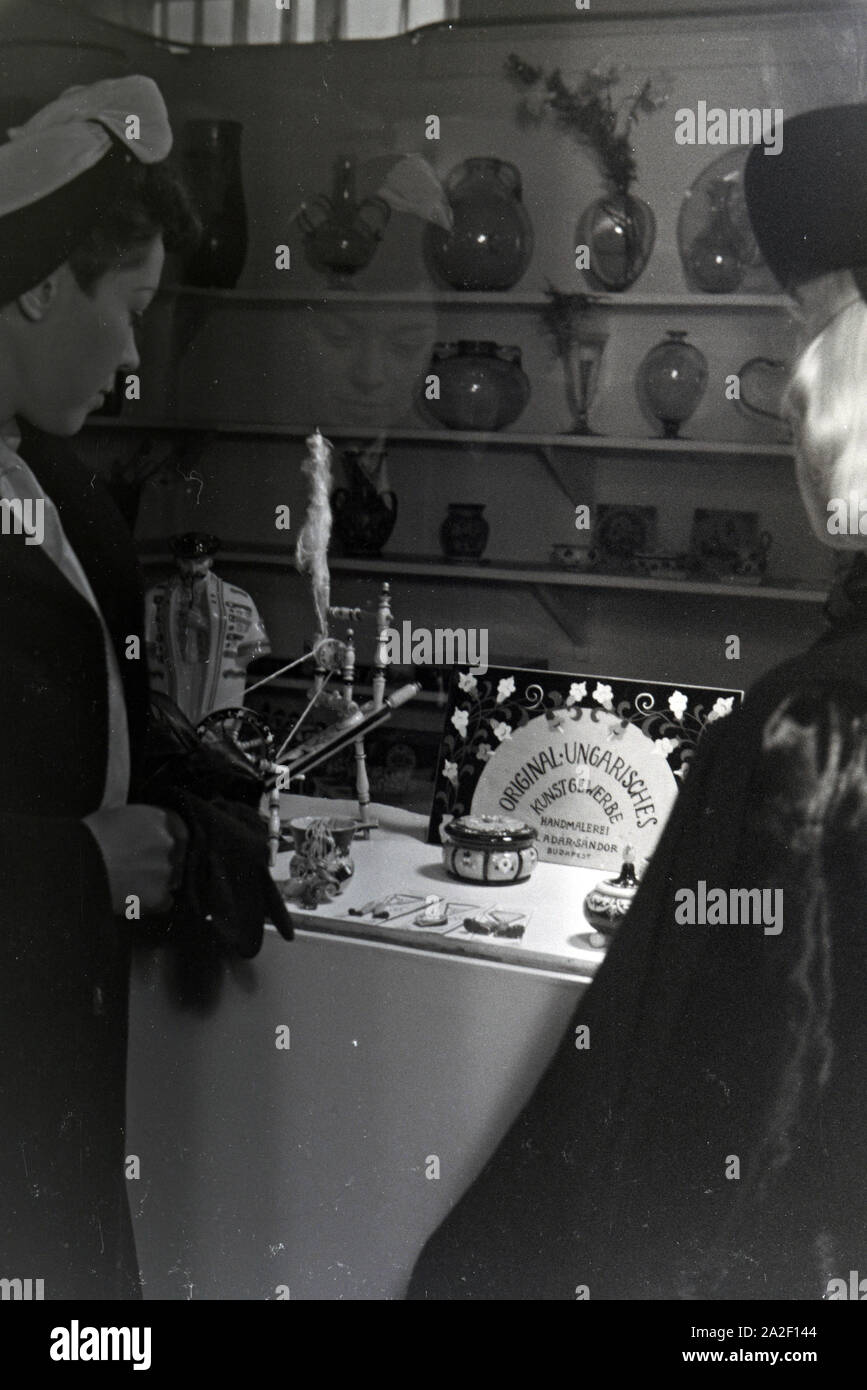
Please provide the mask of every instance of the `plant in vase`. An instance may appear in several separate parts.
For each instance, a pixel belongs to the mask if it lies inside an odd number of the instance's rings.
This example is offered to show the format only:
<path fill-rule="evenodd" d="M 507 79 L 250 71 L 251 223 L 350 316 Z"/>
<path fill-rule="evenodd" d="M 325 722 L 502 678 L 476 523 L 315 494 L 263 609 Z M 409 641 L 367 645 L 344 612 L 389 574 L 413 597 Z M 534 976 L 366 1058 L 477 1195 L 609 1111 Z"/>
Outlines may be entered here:
<path fill-rule="evenodd" d="M 656 235 L 655 217 L 649 205 L 629 192 L 638 174 L 632 144 L 632 131 L 641 114 L 649 114 L 664 106 L 669 93 L 655 91 L 650 77 L 615 105 L 612 90 L 620 78 L 616 68 L 589 71 L 574 90 L 567 87 L 558 68 L 549 74 L 511 54 L 506 63 L 506 75 L 526 92 L 518 109 L 521 121 L 538 123 L 549 120 L 593 152 L 608 187 L 607 193 L 590 205 L 580 219 L 576 233 L 576 245 L 588 247 L 589 263 L 586 272 L 594 287 L 621 292 L 636 281 L 649 261 Z"/>
<path fill-rule="evenodd" d="M 572 417 L 570 433 L 588 435 L 596 433 L 589 426 L 588 411 L 595 392 L 607 333 L 582 317 L 598 302 L 596 296 L 580 293 L 571 294 L 559 291 L 549 285 L 545 292 L 550 303 L 541 311 L 542 328 L 550 340 L 555 354 L 562 364 L 567 401 Z"/>

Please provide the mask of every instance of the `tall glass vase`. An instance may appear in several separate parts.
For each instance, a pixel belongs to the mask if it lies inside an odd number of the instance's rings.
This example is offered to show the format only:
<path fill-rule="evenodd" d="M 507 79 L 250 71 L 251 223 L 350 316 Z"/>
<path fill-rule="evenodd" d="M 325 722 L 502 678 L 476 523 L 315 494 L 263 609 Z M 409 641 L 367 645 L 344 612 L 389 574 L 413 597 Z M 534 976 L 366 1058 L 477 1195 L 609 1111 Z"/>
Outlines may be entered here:
<path fill-rule="evenodd" d="M 580 435 L 593 435 L 598 432 L 590 428 L 588 413 L 597 389 L 602 357 L 608 335 L 600 330 L 578 331 L 568 353 L 561 357 L 567 401 L 572 418 L 568 433 Z"/>
<path fill-rule="evenodd" d="M 610 187 L 607 193 L 589 205 L 581 217 L 575 233 L 576 246 L 587 245 L 589 253 L 589 269 L 584 272 L 592 288 L 621 292 L 637 281 L 647 264 L 653 249 L 656 233 L 655 215 L 649 205 L 641 199 L 625 191 Z"/>

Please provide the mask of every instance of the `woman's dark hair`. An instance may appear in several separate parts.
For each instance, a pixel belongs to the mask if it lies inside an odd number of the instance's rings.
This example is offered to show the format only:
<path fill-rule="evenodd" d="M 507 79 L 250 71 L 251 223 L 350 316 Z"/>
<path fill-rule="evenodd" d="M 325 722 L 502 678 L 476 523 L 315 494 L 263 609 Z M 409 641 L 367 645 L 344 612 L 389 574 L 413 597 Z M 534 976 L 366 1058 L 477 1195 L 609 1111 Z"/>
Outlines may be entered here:
<path fill-rule="evenodd" d="M 88 293 L 106 272 L 135 262 L 155 236 L 161 234 L 167 252 L 181 252 L 195 246 L 201 233 L 201 227 L 185 187 L 177 173 L 168 163 L 146 164 L 135 161 L 124 169 L 115 198 L 110 207 L 67 259 L 80 289 Z"/>
<path fill-rule="evenodd" d="M 779 706 L 765 725 L 755 801 L 748 802 L 746 839 L 769 868 L 763 881 L 785 891 L 788 945 L 777 982 L 780 1012 L 786 1020 L 789 1041 L 784 1060 L 779 1063 L 759 1118 L 757 1138 L 729 1220 L 716 1248 L 708 1252 L 706 1271 L 712 1281 L 701 1297 L 720 1297 L 719 1288 L 750 1244 L 745 1231 L 756 1226 L 772 1187 L 785 1176 L 798 1156 L 814 1187 L 815 1215 L 821 1200 L 820 1172 L 815 1149 L 805 1158 L 808 1139 L 821 1144 L 823 1098 L 834 1078 L 836 1064 L 854 1045 L 846 1029 L 853 1028 L 858 1008 L 835 997 L 848 985 L 835 956 L 851 959 L 858 954 L 844 944 L 863 931 L 867 881 L 867 720 L 863 688 L 843 681 L 811 684 Z M 819 1297 L 831 1274 L 843 1267 L 844 1252 L 835 1247 L 840 1232 L 821 1227 L 814 1238 L 814 1297 Z"/>

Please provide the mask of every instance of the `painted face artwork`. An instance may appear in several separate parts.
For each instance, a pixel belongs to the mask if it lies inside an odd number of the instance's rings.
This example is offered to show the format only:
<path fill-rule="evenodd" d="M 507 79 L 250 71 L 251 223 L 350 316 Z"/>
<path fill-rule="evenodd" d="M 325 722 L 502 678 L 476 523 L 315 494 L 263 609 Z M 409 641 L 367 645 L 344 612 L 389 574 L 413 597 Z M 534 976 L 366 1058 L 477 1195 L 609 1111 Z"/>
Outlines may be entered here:
<path fill-rule="evenodd" d="M 56 272 L 56 292 L 44 312 L 30 351 L 19 371 L 19 412 L 36 427 L 60 436 L 77 434 L 88 414 L 99 407 L 112 388 L 117 372 L 135 372 L 140 362 L 135 336 L 137 325 L 158 288 L 164 260 L 162 237 L 156 236 L 138 262 L 107 271 L 88 292 L 79 287 L 68 265 Z"/>
<path fill-rule="evenodd" d="M 436 318 L 433 306 L 378 307 L 375 312 L 343 305 L 318 308 L 307 327 L 311 384 L 315 402 L 314 412 L 343 426 L 376 429 L 393 425 L 411 412 L 414 391 L 427 365 L 436 336 Z"/>

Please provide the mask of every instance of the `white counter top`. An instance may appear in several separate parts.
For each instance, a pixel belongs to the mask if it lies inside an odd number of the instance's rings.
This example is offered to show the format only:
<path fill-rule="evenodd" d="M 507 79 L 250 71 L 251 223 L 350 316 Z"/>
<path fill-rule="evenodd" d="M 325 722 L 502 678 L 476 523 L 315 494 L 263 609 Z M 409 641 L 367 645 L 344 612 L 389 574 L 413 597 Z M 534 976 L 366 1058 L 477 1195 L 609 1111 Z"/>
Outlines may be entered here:
<path fill-rule="evenodd" d="M 587 892 L 609 873 L 540 862 L 531 878 L 523 883 L 500 885 L 471 884 L 454 879 L 443 869 L 441 848 L 425 843 L 428 818 L 390 806 L 372 805 L 371 817 L 380 823 L 367 840 L 354 840 L 351 852 L 356 871 L 337 898 L 310 911 L 288 902 L 293 921 L 299 928 L 556 971 L 591 978 L 605 954 L 595 943 L 599 940 L 583 917 L 582 904 Z M 413 925 L 414 911 L 392 922 L 350 916 L 348 910 L 393 893 L 440 896 L 469 910 L 495 907 L 529 913 L 524 936 L 516 939 L 473 934 L 460 926 L 445 932 Z M 358 812 L 354 802 L 281 795 L 281 820 L 303 815 L 352 816 Z M 278 881 L 288 878 L 291 852 L 279 854 L 274 876 Z"/>

